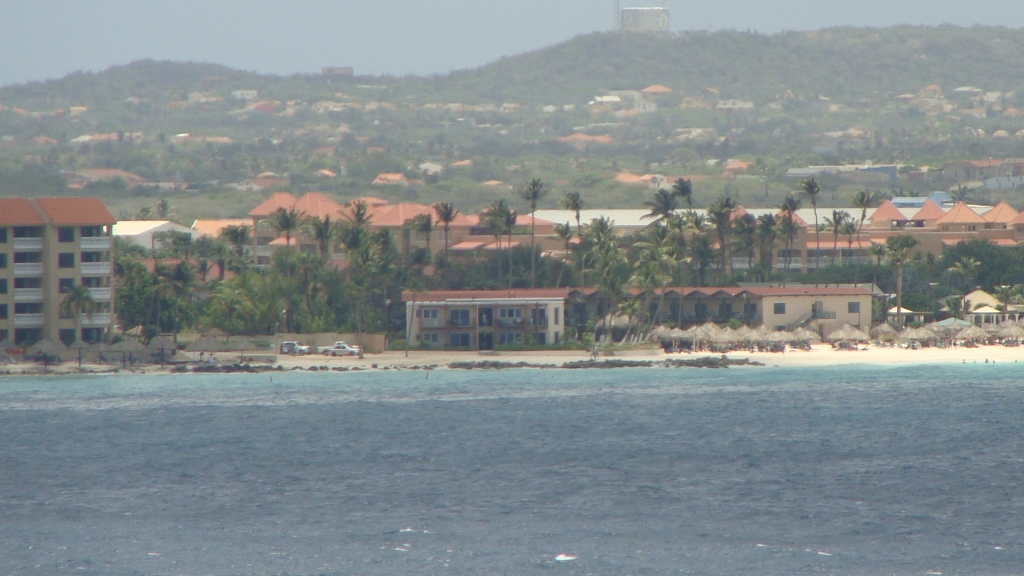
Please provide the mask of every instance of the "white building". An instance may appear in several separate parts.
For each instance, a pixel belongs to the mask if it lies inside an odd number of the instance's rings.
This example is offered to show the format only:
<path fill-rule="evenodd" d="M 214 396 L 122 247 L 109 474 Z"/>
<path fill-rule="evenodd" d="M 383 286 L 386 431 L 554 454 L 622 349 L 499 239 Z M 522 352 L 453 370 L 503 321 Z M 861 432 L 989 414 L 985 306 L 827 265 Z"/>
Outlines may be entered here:
<path fill-rule="evenodd" d="M 231 92 L 231 97 L 237 100 L 252 101 L 258 98 L 258 90 L 236 90 Z"/>
<path fill-rule="evenodd" d="M 153 250 L 162 248 L 163 244 L 160 240 L 160 233 L 180 232 L 188 235 L 194 240 L 200 236 L 198 231 L 167 220 L 120 221 L 113 225 L 113 236 L 128 240 L 145 248 Z"/>

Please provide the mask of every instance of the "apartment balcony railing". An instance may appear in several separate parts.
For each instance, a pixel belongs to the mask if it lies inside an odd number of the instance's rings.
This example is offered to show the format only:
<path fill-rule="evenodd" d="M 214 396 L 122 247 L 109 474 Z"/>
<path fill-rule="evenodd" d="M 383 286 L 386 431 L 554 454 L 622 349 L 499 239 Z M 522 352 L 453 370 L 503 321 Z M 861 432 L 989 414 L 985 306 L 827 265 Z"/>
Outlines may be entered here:
<path fill-rule="evenodd" d="M 92 297 L 94 301 L 110 301 L 112 293 L 111 288 L 107 287 L 99 287 L 97 288 L 90 288 L 89 290 Z"/>
<path fill-rule="evenodd" d="M 42 288 L 14 288 L 14 296 L 15 302 L 38 302 L 43 300 L 44 296 L 44 292 Z"/>
<path fill-rule="evenodd" d="M 13 246 L 14 250 L 19 251 L 32 250 L 34 251 L 43 249 L 43 238 L 39 237 L 30 237 L 26 238 L 13 238 Z"/>
<path fill-rule="evenodd" d="M 499 318 L 495 320 L 498 327 L 509 328 L 519 328 L 524 327 L 526 323 L 525 319 L 521 318 Z"/>
<path fill-rule="evenodd" d="M 795 269 L 797 270 L 802 269 L 803 265 L 802 259 L 798 258 L 792 258 L 788 259 L 784 258 L 777 258 L 773 263 L 773 268 L 778 269 L 783 269 L 787 268 L 787 263 L 789 269 Z"/>
<path fill-rule="evenodd" d="M 812 319 L 829 320 L 833 320 L 837 319 L 837 313 L 828 311 L 818 310 L 812 311 Z"/>
<path fill-rule="evenodd" d="M 85 314 L 81 315 L 80 319 L 83 326 L 106 326 L 111 324 L 111 313 L 95 313 L 90 316 Z"/>
<path fill-rule="evenodd" d="M 87 275 L 109 275 L 111 271 L 111 262 L 83 262 L 81 265 L 81 273 Z"/>
<path fill-rule="evenodd" d="M 81 237 L 79 243 L 82 250 L 108 250 L 111 245 L 111 237 Z"/>
<path fill-rule="evenodd" d="M 43 263 L 15 263 L 13 266 L 14 276 L 41 276 L 43 273 Z"/>
<path fill-rule="evenodd" d="M 14 314 L 14 325 L 17 327 L 38 327 L 44 325 L 44 315 L 41 313 L 33 313 L 29 314 Z"/>
<path fill-rule="evenodd" d="M 272 256 L 273 248 L 269 246 L 257 246 L 255 252 L 256 256 Z"/>

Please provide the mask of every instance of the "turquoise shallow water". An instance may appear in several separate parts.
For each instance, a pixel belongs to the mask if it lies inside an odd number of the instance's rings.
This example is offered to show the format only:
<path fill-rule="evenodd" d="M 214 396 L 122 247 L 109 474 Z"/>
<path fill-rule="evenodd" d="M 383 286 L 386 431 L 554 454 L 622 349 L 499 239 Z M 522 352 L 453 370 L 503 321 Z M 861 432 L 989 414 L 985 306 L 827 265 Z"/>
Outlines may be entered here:
<path fill-rule="evenodd" d="M 571 574 L 818 574 L 1012 574 L 1024 566 L 1021 514 L 1024 510 L 1024 366 L 1003 364 L 893 367 L 677 369 L 457 371 L 175 376 L 170 375 L 0 379 L 0 573 L 185 574 L 530 574 L 548 570 Z"/>

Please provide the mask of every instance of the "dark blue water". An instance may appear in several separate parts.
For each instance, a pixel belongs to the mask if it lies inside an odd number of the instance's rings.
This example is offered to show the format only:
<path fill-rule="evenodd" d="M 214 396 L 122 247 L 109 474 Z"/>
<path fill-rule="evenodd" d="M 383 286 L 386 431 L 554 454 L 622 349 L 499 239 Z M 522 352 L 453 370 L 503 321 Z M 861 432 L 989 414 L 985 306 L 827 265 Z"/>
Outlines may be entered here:
<path fill-rule="evenodd" d="M 437 372 L 350 374 L 281 374 L 253 376 L 135 376 L 0 380 L 0 574 L 508 574 L 1022 574 L 1024 564 L 1024 365 L 792 369 Z"/>

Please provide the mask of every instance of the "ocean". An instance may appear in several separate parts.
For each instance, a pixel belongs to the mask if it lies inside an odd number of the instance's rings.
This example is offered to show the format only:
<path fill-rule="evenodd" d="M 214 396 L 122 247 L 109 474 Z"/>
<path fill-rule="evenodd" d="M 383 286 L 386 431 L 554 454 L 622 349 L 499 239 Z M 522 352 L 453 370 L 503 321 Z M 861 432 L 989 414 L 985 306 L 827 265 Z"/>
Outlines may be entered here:
<path fill-rule="evenodd" d="M 0 379 L 0 574 L 167 575 L 392 575 L 893 574 L 1024 574 L 1024 364 L 884 367 L 447 371 L 222 375 L 131 375 Z"/>

